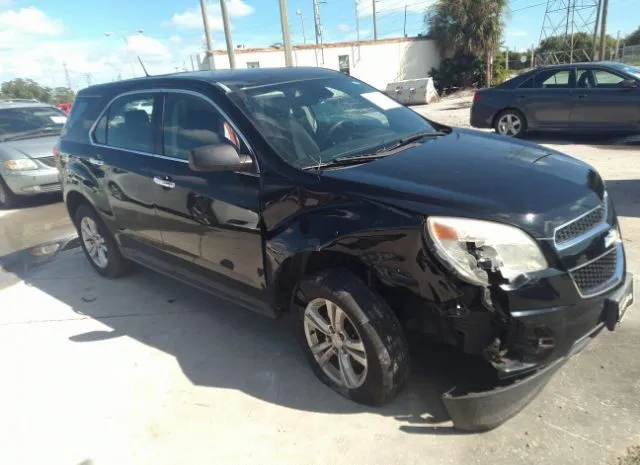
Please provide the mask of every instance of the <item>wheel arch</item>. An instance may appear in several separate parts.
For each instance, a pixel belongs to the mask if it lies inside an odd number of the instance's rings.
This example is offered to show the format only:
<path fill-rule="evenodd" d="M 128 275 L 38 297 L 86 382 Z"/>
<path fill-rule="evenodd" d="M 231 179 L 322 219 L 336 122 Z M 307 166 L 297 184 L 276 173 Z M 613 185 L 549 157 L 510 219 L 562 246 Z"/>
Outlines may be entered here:
<path fill-rule="evenodd" d="M 529 121 L 526 114 L 520 109 L 514 106 L 511 106 L 504 108 L 496 112 L 492 120 L 492 127 L 495 128 L 498 118 L 503 114 L 508 111 L 514 111 L 522 115 L 525 124 L 528 129 L 529 125 Z"/>

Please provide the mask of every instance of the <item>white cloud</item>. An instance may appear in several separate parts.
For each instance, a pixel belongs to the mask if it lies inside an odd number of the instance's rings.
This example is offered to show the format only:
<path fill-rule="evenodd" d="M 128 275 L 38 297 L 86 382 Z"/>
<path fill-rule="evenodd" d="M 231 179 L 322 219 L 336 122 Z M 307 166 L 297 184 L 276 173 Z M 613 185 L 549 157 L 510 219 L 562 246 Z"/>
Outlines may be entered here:
<path fill-rule="evenodd" d="M 26 34 L 29 35 L 54 36 L 62 34 L 63 30 L 62 24 L 58 21 L 48 17 L 44 12 L 34 7 L 30 7 L 17 10 L 8 10 L 0 13 L 0 42 L 7 44 L 14 40 L 18 39 Z"/>
<path fill-rule="evenodd" d="M 189 54 L 201 52 L 202 46 L 198 39 L 186 40 L 176 35 L 164 40 L 144 35 L 132 35 L 124 39 L 120 36 L 105 37 L 99 33 L 89 40 L 76 39 L 72 40 L 66 38 L 64 25 L 36 8 L 25 8 L 0 12 L 0 82 L 20 77 L 33 79 L 45 86 L 65 86 L 66 82 L 63 63 L 66 64 L 74 91 L 86 86 L 88 80 L 95 84 L 114 80 L 119 74 L 124 78 L 141 75 L 142 71 L 136 57 L 140 56 L 151 75 L 174 71 L 175 66 L 182 66 L 183 61 L 189 62 Z"/>
<path fill-rule="evenodd" d="M 423 0 L 419 1 L 397 0 L 385 0 L 376 3 L 376 11 L 377 15 L 382 15 L 401 11 L 404 12 L 406 6 L 408 13 L 424 13 L 431 6 L 436 3 L 436 0 Z M 368 0 L 358 0 L 358 10 L 361 16 L 373 16 L 373 8 L 372 1 Z"/>
<path fill-rule="evenodd" d="M 181 29 L 199 29 L 203 27 L 202 16 L 199 6 L 185 10 L 184 12 L 174 14 L 170 20 L 165 22 L 164 25 L 171 26 Z M 238 17 L 247 16 L 251 14 L 255 11 L 253 7 L 249 5 L 242 0 L 229 0 L 227 3 L 227 10 L 230 17 Z M 213 30 L 223 30 L 223 25 L 219 2 L 208 4 L 209 27 Z"/>
<path fill-rule="evenodd" d="M 347 24 L 339 24 L 338 27 L 337 27 L 340 32 L 349 32 L 353 30 L 353 28 L 351 25 Z"/>
<path fill-rule="evenodd" d="M 513 37 L 523 37 L 528 35 L 528 31 L 521 29 L 508 29 L 506 33 L 506 35 Z"/>

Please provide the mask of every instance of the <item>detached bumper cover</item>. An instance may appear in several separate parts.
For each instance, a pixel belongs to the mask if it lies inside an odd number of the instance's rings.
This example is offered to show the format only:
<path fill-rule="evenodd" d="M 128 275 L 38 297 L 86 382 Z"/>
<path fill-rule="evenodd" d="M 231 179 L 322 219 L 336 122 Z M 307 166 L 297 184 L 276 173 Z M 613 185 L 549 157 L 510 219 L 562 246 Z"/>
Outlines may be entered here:
<path fill-rule="evenodd" d="M 515 381 L 511 384 L 480 392 L 462 393 L 458 395 L 455 388 L 443 395 L 442 400 L 454 424 L 455 428 L 464 431 L 484 431 L 497 427 L 517 414 L 522 410 L 532 401 L 567 360 L 579 352 L 605 327 L 610 330 L 614 330 L 634 301 L 633 276 L 628 273 L 623 285 L 610 294 L 605 301 L 601 323 L 588 334 L 575 342 L 568 354 L 530 375 Z"/>

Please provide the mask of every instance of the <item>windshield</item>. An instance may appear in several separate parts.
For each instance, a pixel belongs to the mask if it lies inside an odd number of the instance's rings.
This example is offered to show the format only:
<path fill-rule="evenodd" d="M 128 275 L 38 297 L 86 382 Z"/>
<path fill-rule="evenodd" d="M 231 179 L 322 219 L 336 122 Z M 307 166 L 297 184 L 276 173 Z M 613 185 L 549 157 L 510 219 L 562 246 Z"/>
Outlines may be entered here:
<path fill-rule="evenodd" d="M 55 108 L 46 106 L 31 106 L 27 107 L 17 107 L 0 109 L 0 141 L 22 136 L 33 135 L 40 133 L 51 135 L 60 132 L 66 121 L 66 115 L 61 111 Z"/>
<path fill-rule="evenodd" d="M 640 68 L 635 66 L 628 65 L 622 64 L 618 64 L 617 67 L 622 71 L 626 73 L 634 76 L 639 79 L 640 79 Z"/>
<path fill-rule="evenodd" d="M 342 157 L 370 153 L 416 134 L 436 132 L 435 128 L 419 115 L 374 89 L 358 81 L 345 77 L 337 77 L 276 84 L 238 91 L 231 94 L 232 98 L 281 157 L 293 165 L 304 168 L 328 163 Z"/>

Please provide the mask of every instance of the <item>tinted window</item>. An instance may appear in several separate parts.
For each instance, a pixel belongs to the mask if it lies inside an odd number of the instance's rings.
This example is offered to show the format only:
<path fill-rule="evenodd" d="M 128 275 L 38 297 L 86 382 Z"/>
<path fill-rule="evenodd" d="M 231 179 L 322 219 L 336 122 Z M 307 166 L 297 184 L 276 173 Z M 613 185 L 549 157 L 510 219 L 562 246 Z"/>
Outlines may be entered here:
<path fill-rule="evenodd" d="M 73 104 L 67 121 L 62 131 L 62 138 L 79 142 L 83 142 L 87 141 L 88 135 L 97 115 L 101 112 L 102 108 L 100 104 L 100 97 L 95 97 L 77 96 Z"/>
<path fill-rule="evenodd" d="M 207 145 L 223 142 L 231 143 L 242 153 L 248 153 L 245 147 L 241 145 L 239 137 L 217 109 L 204 99 L 189 94 L 169 93 L 166 98 L 164 120 L 164 154 L 181 159 L 187 160 L 191 151 L 196 148 Z"/>
<path fill-rule="evenodd" d="M 598 69 L 592 71 L 595 79 L 596 87 L 599 88 L 617 88 L 620 83 L 626 79 L 625 78 L 606 70 Z"/>
<path fill-rule="evenodd" d="M 106 144 L 113 147 L 146 152 L 153 152 L 153 133 L 152 122 L 155 94 L 136 94 L 123 96 L 114 101 L 108 109 L 106 123 Z M 99 138 L 101 129 L 97 127 L 98 131 L 93 137 Z"/>
<path fill-rule="evenodd" d="M 519 88 L 533 88 L 534 86 L 534 78 L 530 78 L 520 85 Z"/>
<path fill-rule="evenodd" d="M 107 116 L 103 115 L 97 125 L 94 131 L 93 136 L 95 142 L 101 144 L 106 144 L 106 134 L 107 134 L 106 130 L 107 124 L 106 126 Z"/>
<path fill-rule="evenodd" d="M 536 75 L 534 81 L 534 87 L 539 88 L 570 88 L 570 70 L 549 70 L 543 71 Z"/>

